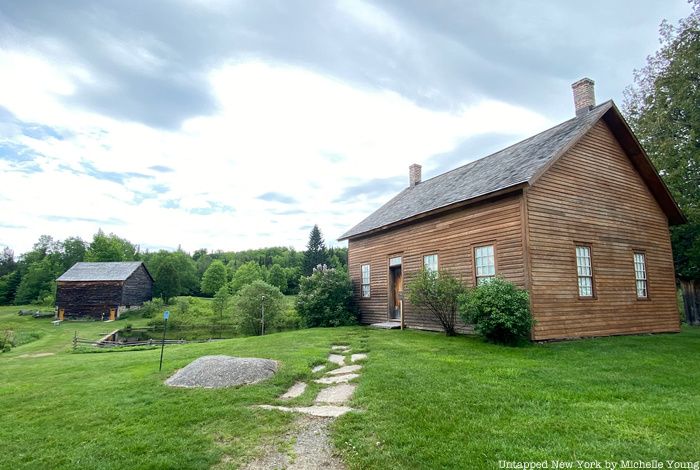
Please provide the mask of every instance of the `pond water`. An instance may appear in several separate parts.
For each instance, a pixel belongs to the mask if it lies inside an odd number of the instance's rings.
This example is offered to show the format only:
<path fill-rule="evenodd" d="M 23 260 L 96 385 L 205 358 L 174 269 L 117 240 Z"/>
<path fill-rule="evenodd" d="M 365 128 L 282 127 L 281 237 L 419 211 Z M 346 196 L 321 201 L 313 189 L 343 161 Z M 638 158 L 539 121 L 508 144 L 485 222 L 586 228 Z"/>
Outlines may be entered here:
<path fill-rule="evenodd" d="M 181 326 L 174 328 L 168 328 L 165 336 L 166 340 L 177 341 L 177 340 L 192 341 L 204 341 L 212 339 L 226 339 L 240 336 L 236 331 L 234 325 L 199 325 L 197 326 Z M 138 343 L 151 340 L 156 341 L 162 340 L 163 336 L 163 328 L 151 327 L 153 328 L 142 328 L 122 329 L 117 332 L 113 340 L 114 342 L 126 344 L 133 343 Z"/>

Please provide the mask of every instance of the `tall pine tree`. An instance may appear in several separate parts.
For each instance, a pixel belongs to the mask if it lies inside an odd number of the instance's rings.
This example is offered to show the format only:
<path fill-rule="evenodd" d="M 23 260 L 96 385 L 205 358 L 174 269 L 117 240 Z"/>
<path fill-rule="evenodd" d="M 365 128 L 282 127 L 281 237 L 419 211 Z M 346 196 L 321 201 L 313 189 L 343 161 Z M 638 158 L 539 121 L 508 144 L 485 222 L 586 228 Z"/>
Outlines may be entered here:
<path fill-rule="evenodd" d="M 306 276 L 312 275 L 313 268 L 320 264 L 329 264 L 328 254 L 320 229 L 315 224 L 310 233 L 308 242 L 303 261 L 303 274 Z"/>

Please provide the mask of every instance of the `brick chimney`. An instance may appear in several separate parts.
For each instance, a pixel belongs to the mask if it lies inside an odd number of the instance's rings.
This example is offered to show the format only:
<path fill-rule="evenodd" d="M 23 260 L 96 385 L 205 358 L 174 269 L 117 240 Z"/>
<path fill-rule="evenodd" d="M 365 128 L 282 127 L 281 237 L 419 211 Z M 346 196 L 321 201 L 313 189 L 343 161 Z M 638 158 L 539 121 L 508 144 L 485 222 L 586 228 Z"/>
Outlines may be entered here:
<path fill-rule="evenodd" d="M 595 105 L 595 98 L 594 81 L 589 78 L 583 78 L 572 84 L 576 116 L 583 115 L 590 111 Z"/>
<path fill-rule="evenodd" d="M 410 187 L 414 187 L 421 182 L 421 173 L 422 167 L 418 164 L 413 164 L 409 166 L 409 179 Z"/>

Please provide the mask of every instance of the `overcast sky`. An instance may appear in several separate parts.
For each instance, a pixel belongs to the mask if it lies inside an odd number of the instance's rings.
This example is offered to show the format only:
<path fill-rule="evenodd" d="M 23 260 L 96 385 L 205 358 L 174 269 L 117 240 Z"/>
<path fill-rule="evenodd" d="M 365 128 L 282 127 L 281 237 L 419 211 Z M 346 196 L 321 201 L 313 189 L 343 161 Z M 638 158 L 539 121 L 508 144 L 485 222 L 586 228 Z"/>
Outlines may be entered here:
<path fill-rule="evenodd" d="M 481 157 L 573 116 L 570 84 L 585 75 L 595 80 L 598 103 L 611 98 L 621 105 L 623 90 L 658 45 L 658 25 L 664 17 L 674 22 L 691 12 L 685 0 L 490 1 L 281 1 L 277 0 L 65 1 L 4 0 L 0 8 L 0 245 L 25 253 L 42 233 L 61 239 L 75 235 L 89 240 L 99 227 L 147 248 L 236 250 L 268 246 L 304 247 L 311 227 L 317 222 L 329 244 L 408 184 L 408 165 L 419 162 L 426 178 Z"/>

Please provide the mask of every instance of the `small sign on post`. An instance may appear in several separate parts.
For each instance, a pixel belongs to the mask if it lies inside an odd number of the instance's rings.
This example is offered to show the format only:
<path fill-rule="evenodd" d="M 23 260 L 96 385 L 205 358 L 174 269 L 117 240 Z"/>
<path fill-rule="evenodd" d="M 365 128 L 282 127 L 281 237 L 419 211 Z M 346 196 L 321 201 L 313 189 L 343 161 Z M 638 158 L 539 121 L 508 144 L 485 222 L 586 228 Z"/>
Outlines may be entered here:
<path fill-rule="evenodd" d="M 167 322 L 169 318 L 169 311 L 165 310 L 163 314 L 164 323 L 164 327 L 162 340 L 161 349 L 160 361 L 159 372 L 162 371 L 163 354 L 165 341 L 167 326 Z"/>

